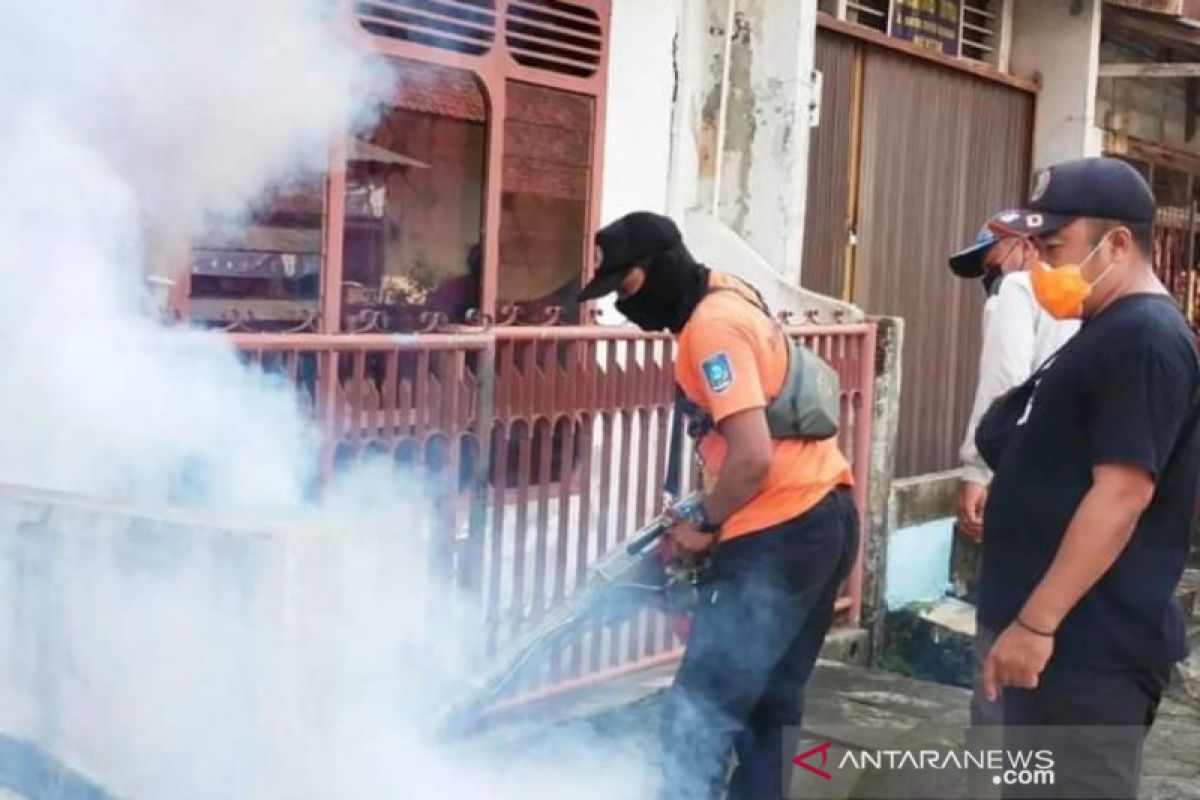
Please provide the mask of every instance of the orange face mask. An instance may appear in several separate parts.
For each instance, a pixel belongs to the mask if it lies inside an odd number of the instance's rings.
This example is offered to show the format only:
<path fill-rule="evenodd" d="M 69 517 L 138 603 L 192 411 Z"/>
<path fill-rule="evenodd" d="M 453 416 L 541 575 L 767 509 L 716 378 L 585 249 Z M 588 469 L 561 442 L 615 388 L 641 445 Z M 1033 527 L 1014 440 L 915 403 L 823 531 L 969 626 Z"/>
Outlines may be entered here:
<path fill-rule="evenodd" d="M 1078 319 L 1082 317 L 1085 303 L 1095 287 L 1108 273 L 1112 266 L 1111 262 L 1096 279 L 1090 282 L 1083 276 L 1082 267 L 1099 251 L 1103 238 L 1081 263 L 1052 267 L 1039 259 L 1030 272 L 1031 283 L 1036 300 L 1052 317 L 1059 320 Z"/>

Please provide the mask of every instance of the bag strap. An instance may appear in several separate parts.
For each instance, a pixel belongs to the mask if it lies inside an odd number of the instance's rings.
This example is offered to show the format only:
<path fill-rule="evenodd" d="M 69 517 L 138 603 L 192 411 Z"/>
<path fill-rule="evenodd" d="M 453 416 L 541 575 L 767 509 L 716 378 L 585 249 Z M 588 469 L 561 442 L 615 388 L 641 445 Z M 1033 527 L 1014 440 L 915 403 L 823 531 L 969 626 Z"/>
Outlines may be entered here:
<path fill-rule="evenodd" d="M 746 283 L 739 281 L 748 291 L 752 293 L 753 297 L 748 296 L 734 287 L 726 286 L 711 287 L 707 290 L 706 295 L 722 292 L 727 292 L 732 293 L 754 306 L 772 321 L 778 325 L 778 320 L 771 314 L 767 305 L 761 294 L 758 290 Z"/>
<path fill-rule="evenodd" d="M 1076 337 L 1072 336 L 1052 352 L 1043 362 L 1030 376 L 1025 383 L 1031 383 L 1039 380 L 1044 373 L 1049 369 L 1060 355 L 1071 343 Z"/>
<path fill-rule="evenodd" d="M 668 444 L 669 451 L 667 469 L 663 487 L 665 492 L 673 497 L 678 497 L 682 479 L 681 475 L 683 445 L 682 438 L 685 430 L 684 417 L 692 417 L 692 423 L 687 426 L 688 433 L 698 441 L 712 429 L 711 418 L 687 398 L 677 383 Z M 751 293 L 752 297 L 731 286 L 710 287 L 704 296 L 719 292 L 731 292 L 755 307 L 777 325 L 787 347 L 788 338 L 778 321 L 771 315 L 767 306 L 760 293 L 753 287 L 741 282 L 744 287 Z"/>
<path fill-rule="evenodd" d="M 730 292 L 742 299 L 759 310 L 772 322 L 782 339 L 786 358 L 790 362 L 793 356 L 793 341 L 778 318 L 771 314 L 769 308 L 759 291 L 743 281 L 738 282 L 751 293 L 753 297 L 748 296 L 734 287 L 724 286 L 710 288 L 706 294 L 721 292 Z"/>
<path fill-rule="evenodd" d="M 666 494 L 673 498 L 680 498 L 682 475 L 683 441 L 684 425 L 683 420 L 688 411 L 687 407 L 693 405 L 686 398 L 681 388 L 676 384 L 674 403 L 669 436 L 667 469 L 663 488 Z"/>

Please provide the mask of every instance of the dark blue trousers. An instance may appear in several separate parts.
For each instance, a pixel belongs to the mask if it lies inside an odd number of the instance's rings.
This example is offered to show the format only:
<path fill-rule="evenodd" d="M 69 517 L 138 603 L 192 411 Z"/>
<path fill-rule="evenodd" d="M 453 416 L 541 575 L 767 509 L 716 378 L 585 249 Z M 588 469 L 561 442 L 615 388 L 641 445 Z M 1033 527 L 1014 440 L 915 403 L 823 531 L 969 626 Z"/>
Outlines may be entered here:
<path fill-rule="evenodd" d="M 666 699 L 662 724 L 664 800 L 705 800 L 722 797 L 731 752 L 736 752 L 738 762 L 729 784 L 729 800 L 778 800 L 783 797 L 784 768 L 794 753 L 785 749 L 784 728 L 800 725 L 805 687 L 831 622 L 838 589 L 853 564 L 858 544 L 858 514 L 850 491 L 839 488 L 808 512 L 781 525 L 720 544 L 713 553 L 711 567 L 702 584 L 683 661 Z"/>

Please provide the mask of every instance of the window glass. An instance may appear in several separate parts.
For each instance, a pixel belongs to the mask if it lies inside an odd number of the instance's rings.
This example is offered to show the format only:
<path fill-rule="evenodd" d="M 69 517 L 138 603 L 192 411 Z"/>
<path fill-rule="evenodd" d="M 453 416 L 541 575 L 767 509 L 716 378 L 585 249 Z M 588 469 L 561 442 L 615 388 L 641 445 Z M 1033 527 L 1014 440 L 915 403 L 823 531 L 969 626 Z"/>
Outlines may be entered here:
<path fill-rule="evenodd" d="M 279 190 L 258 204 L 249 219 L 210 221 L 194 239 L 191 257 L 190 317 L 198 321 L 220 324 L 238 320 L 264 329 L 293 327 L 313 319 L 318 311 L 321 272 L 323 268 L 322 235 L 325 189 L 323 175 Z"/>
<path fill-rule="evenodd" d="M 348 147 L 346 211 L 343 275 L 343 327 L 354 329 L 373 316 L 389 330 L 409 331 L 420 328 L 423 312 L 442 312 L 453 322 L 460 322 L 480 302 L 486 139 L 486 108 L 480 87 L 470 72 L 397 60 L 398 90 L 392 103 L 380 110 L 380 121 L 370 135 L 352 139 Z"/>
<path fill-rule="evenodd" d="M 519 305 L 524 320 L 538 321 L 550 307 L 562 307 L 565 321 L 578 321 L 577 295 L 583 271 L 588 224 L 594 108 L 591 98 L 556 89 L 512 82 L 508 84 L 501 208 L 498 307 Z"/>

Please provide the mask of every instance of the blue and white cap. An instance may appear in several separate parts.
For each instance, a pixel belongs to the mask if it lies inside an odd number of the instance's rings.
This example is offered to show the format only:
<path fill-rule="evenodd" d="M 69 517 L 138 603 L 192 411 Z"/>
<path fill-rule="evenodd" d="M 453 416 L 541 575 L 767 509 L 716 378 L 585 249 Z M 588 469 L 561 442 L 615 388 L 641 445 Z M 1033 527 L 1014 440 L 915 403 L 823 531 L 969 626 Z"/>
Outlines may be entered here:
<path fill-rule="evenodd" d="M 983 277 L 985 273 L 984 260 L 986 254 L 991 247 L 1005 237 L 994 230 L 995 223 L 1000 219 L 1009 217 L 1017 212 L 1007 209 L 995 214 L 986 221 L 979 231 L 973 244 L 952 255 L 948 260 L 949 266 L 953 273 L 959 277 L 971 279 Z"/>

